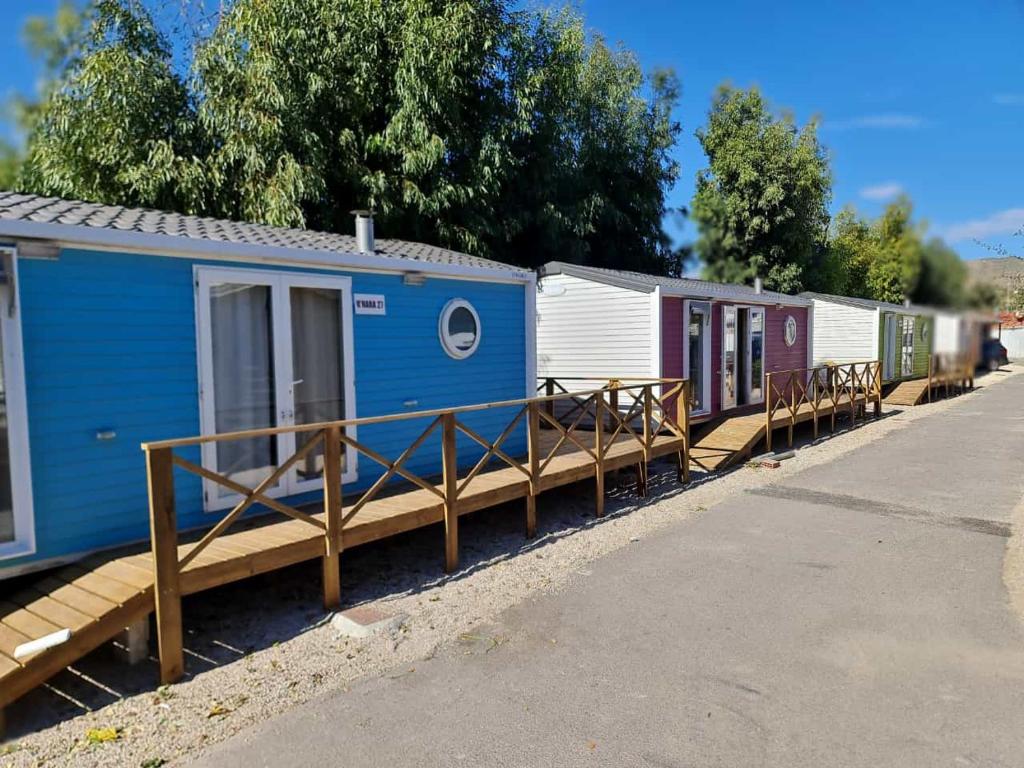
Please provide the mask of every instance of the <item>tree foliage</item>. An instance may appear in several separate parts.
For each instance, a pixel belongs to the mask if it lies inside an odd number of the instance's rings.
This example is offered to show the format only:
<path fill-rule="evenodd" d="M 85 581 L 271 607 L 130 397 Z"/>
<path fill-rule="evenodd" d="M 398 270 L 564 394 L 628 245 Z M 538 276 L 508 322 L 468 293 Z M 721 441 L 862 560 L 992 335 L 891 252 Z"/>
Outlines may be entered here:
<path fill-rule="evenodd" d="M 679 90 L 670 72 L 645 77 L 634 56 L 586 33 L 579 15 L 569 11 L 522 11 L 507 0 L 240 0 L 228 3 L 210 33 L 186 47 L 195 53 L 180 67 L 168 38 L 141 3 L 130 0 L 93 0 L 87 15 L 87 34 L 80 53 L 64 58 L 58 81 L 30 135 L 20 186 L 25 190 L 104 202 L 151 206 L 273 224 L 348 231 L 351 209 L 372 207 L 386 236 L 422 240 L 529 266 L 554 258 L 661 272 L 672 264 L 660 223 L 678 170 L 669 153 L 680 129 L 671 116 Z"/>
<path fill-rule="evenodd" d="M 825 152 L 818 141 L 814 121 L 799 129 L 790 115 L 774 116 L 758 89 L 741 90 L 723 85 L 715 95 L 706 126 L 696 133 L 708 158 L 709 167 L 699 172 L 691 212 L 700 233 L 694 247 L 708 278 L 728 282 L 748 282 L 759 275 L 767 288 L 794 293 L 813 284 L 824 250 L 829 219 L 828 206 L 831 195 L 831 176 Z"/>
<path fill-rule="evenodd" d="M 56 87 L 57 79 L 62 71 L 67 68 L 79 51 L 84 30 L 84 14 L 80 6 L 72 0 L 62 0 L 52 16 L 32 15 L 25 21 L 21 34 L 23 44 L 40 71 L 36 80 L 36 93 L 29 95 L 15 92 L 4 105 L 5 118 L 12 124 L 13 132 L 22 137 L 30 135 L 39 121 L 43 109 Z M 17 141 L 0 140 L 0 188 L 9 189 L 15 187 L 24 159 L 24 149 Z"/>
<path fill-rule="evenodd" d="M 925 225 L 913 222 L 913 207 L 909 199 L 903 196 L 887 205 L 881 215 L 873 221 L 863 218 L 850 206 L 837 215 L 831 227 L 828 250 L 821 275 L 824 290 L 832 293 L 898 303 L 908 298 L 917 303 L 936 306 L 963 307 L 984 300 L 983 296 L 972 297 L 967 290 L 967 270 L 957 253 L 939 238 L 925 239 Z"/>

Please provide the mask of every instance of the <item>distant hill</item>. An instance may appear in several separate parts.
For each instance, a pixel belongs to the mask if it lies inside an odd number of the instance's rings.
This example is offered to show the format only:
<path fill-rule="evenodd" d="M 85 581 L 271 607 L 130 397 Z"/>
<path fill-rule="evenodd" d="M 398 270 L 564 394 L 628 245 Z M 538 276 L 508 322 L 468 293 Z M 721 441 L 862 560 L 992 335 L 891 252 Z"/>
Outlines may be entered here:
<path fill-rule="evenodd" d="M 1024 287 L 1024 258 L 1013 256 L 996 258 L 987 258 L 965 261 L 971 283 L 989 283 L 998 288 L 1001 294 L 1006 295 L 1015 289 Z"/>

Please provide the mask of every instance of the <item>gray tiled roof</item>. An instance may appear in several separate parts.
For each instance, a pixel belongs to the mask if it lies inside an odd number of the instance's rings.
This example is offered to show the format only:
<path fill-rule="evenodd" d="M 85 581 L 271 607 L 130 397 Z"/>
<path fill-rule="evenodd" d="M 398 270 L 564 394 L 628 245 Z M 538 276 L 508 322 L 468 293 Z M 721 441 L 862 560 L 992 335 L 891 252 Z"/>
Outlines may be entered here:
<path fill-rule="evenodd" d="M 919 315 L 932 314 L 933 310 L 917 305 L 903 305 L 856 297 L 849 297 L 813 292 L 804 292 L 799 295 L 809 299 L 817 299 L 821 301 L 836 303 L 859 308 L 872 310 L 881 309 L 885 311 Z"/>
<path fill-rule="evenodd" d="M 753 287 L 739 284 L 729 284 L 697 279 L 656 276 L 637 272 L 610 269 L 557 262 L 549 262 L 541 268 L 541 275 L 557 274 L 561 273 L 649 293 L 657 287 L 674 294 L 703 298 L 708 297 L 739 301 L 748 300 L 752 302 L 784 304 L 802 306 L 811 304 L 807 299 L 768 290 L 757 293 Z"/>
<path fill-rule="evenodd" d="M 4 222 L 33 222 L 41 224 L 71 225 L 111 231 L 177 237 L 241 245 L 274 247 L 331 253 L 358 253 L 355 236 L 224 220 L 145 209 L 92 203 L 4 191 L 0 191 L 0 233 Z M 522 268 L 423 243 L 377 238 L 375 244 L 376 256 L 434 264 L 525 272 Z"/>

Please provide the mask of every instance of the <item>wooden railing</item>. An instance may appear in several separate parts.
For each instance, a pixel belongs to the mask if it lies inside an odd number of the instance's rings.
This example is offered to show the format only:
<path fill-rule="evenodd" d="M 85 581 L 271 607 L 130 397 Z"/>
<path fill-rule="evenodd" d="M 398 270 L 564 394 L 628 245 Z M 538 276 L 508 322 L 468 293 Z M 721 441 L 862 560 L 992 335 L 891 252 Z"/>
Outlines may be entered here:
<path fill-rule="evenodd" d="M 927 400 L 931 403 L 933 387 L 944 387 L 945 395 L 949 396 L 953 390 L 960 394 L 969 389 L 973 389 L 976 360 L 969 354 L 938 353 L 929 355 L 928 368 Z"/>
<path fill-rule="evenodd" d="M 834 432 L 836 413 L 842 409 L 849 408 L 851 423 L 868 402 L 874 402 L 876 418 L 881 415 L 882 382 L 880 360 L 842 364 L 832 364 L 787 371 L 767 373 L 765 386 L 766 446 L 771 451 L 773 430 L 781 426 L 788 427 L 788 445 L 792 447 L 794 424 L 809 417 L 813 421 L 814 437 L 818 437 L 819 417 L 829 416 Z"/>
<path fill-rule="evenodd" d="M 453 571 L 458 565 L 458 520 L 460 501 L 472 483 L 490 463 L 511 469 L 526 480 L 526 534 L 533 537 L 536 530 L 536 497 L 553 464 L 568 448 L 587 458 L 596 479 L 597 515 L 603 514 L 605 459 L 618 442 L 629 442 L 638 450 L 638 491 L 646 494 L 647 463 L 659 437 L 669 439 L 668 448 L 678 453 L 680 480 L 689 480 L 689 399 L 686 381 L 664 379 L 629 382 L 614 379 L 598 389 L 572 391 L 557 379 L 547 379 L 541 387 L 557 391 L 545 396 L 374 417 L 242 431 L 146 443 L 141 446 L 146 453 L 157 627 L 162 681 L 179 680 L 184 670 L 181 617 L 182 574 L 211 544 L 257 504 L 310 526 L 323 538 L 324 606 L 335 609 L 340 603 L 340 560 L 344 530 L 391 481 L 402 479 L 414 490 L 434 496 L 443 507 L 446 570 Z M 287 432 L 305 438 L 298 449 L 252 489 L 220 472 L 184 459 L 176 450 L 207 444 L 276 436 Z M 240 495 L 239 502 L 196 542 L 179 550 L 174 478 L 176 467 Z M 268 495 L 293 466 L 318 448 L 323 449 L 322 514 L 312 514 Z M 355 427 L 425 419 L 427 426 L 392 460 L 353 436 Z M 343 508 L 342 451 L 364 455 L 384 469 L 381 475 Z M 440 472 L 440 483 L 409 470 L 409 459 L 440 431 L 439 456 L 426 464 Z M 492 441 L 466 423 L 468 414 L 505 409 L 512 415 Z M 456 436 L 460 433 L 483 449 L 482 455 L 460 475 Z M 526 457 L 514 456 L 503 447 L 525 420 Z M 554 408 L 562 400 L 569 408 Z"/>

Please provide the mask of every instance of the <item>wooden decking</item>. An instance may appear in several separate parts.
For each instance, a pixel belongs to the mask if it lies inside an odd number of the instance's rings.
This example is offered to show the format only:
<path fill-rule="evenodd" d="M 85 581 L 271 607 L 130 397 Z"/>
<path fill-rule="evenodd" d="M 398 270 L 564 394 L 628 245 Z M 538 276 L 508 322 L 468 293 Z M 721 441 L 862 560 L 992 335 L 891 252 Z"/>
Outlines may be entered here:
<path fill-rule="evenodd" d="M 745 415 L 728 417 L 714 426 L 703 436 L 693 441 L 690 450 L 690 462 L 700 469 L 709 472 L 723 470 L 750 458 L 752 451 L 766 436 L 767 419 L 764 411 Z M 851 395 L 843 393 L 837 396 L 836 400 L 820 404 L 817 408 L 810 402 L 800 403 L 793 412 L 777 413 L 772 416 L 773 429 L 786 428 L 791 430 L 793 425 L 810 421 L 825 422 L 834 429 L 836 415 L 848 415 L 860 411 L 875 400 L 870 394 L 857 393 L 852 396 L 853 409 L 851 406 Z"/>
<path fill-rule="evenodd" d="M 449 514 L 460 516 L 519 499 L 526 499 L 526 533 L 531 534 L 535 518 L 534 500 L 538 493 L 589 478 L 597 479 L 597 511 L 603 511 L 603 474 L 629 465 L 645 466 L 652 458 L 676 454 L 685 457 L 686 432 L 664 428 L 670 419 L 653 405 L 661 402 L 648 387 L 638 411 L 651 419 L 640 428 L 630 415 L 609 414 L 596 396 L 570 395 L 592 415 L 602 415 L 589 429 L 581 428 L 579 415 L 570 427 L 538 428 L 542 417 L 537 403 L 530 404 L 531 456 L 515 459 L 501 454 L 500 439 L 489 445 L 484 459 L 503 458 L 505 467 L 486 469 L 497 462 L 483 461 L 439 482 L 412 483 L 413 488 L 384 493 L 365 493 L 342 500 L 341 507 L 358 511 L 341 527 L 337 551 L 434 524 L 445 523 L 448 541 L 453 527 Z M 90 652 L 157 610 L 159 618 L 159 550 L 155 545 L 151 551 L 100 555 L 50 575 L 0 605 L 0 709 Z M 298 518 L 255 521 L 250 525 L 174 545 L 176 598 L 309 560 L 327 559 L 330 548 L 324 541 L 331 511 L 326 502 L 319 512 L 312 509 L 294 510 Z M 16 646 L 70 628 L 71 640 L 29 656 L 15 660 Z M 406 474 L 396 460 L 387 474 Z M 166 651 L 167 636 L 160 637 L 162 662 Z M 325 572 L 325 600 L 331 578 Z M 261 501 L 257 488 L 249 498 Z M 446 546 L 446 558 L 450 567 L 451 550 Z"/>
<path fill-rule="evenodd" d="M 892 386 L 882 400 L 887 404 L 908 407 L 931 401 L 934 394 L 943 394 L 947 396 L 963 393 L 974 388 L 974 379 L 975 359 L 966 355 L 952 355 L 934 354 L 929 356 L 927 376 L 899 382 Z"/>
<path fill-rule="evenodd" d="M 898 382 L 883 398 L 884 404 L 903 406 L 914 406 L 925 400 L 929 390 L 929 381 L 926 377 Z"/>
<path fill-rule="evenodd" d="M 662 379 L 637 385 L 614 380 L 601 389 L 425 412 L 171 440 L 145 444 L 151 527 L 150 550 L 98 556 L 59 570 L 0 603 L 0 709 L 107 641 L 155 613 L 162 682 L 174 682 L 184 673 L 181 597 L 308 560 L 323 560 L 324 605 L 335 609 L 341 601 L 341 553 L 348 548 L 438 523 L 444 526 L 444 560 L 447 571 L 458 567 L 458 519 L 465 514 L 523 499 L 526 536 L 536 531 L 536 497 L 544 491 L 587 479 L 595 481 L 595 513 L 603 513 L 605 473 L 635 464 L 640 494 L 646 494 L 647 464 L 656 457 L 678 455 L 680 481 L 689 479 L 690 461 L 707 470 L 724 467 L 746 454 L 763 436 L 769 444 L 774 430 L 802 422 L 831 419 L 846 409 L 853 417 L 869 403 L 881 406 L 877 361 L 767 375 L 765 413 L 729 419 L 691 448 L 689 437 L 689 394 L 686 381 Z M 250 439 L 289 430 L 302 434 L 306 442 L 254 489 L 184 459 L 175 450 L 210 442 Z M 207 532 L 180 539 L 177 529 L 174 490 L 175 467 L 238 492 L 241 501 Z M 295 508 L 265 494 L 300 459 L 319 446 L 323 451 L 323 503 L 316 508 Z M 345 433 L 347 427 L 408 419 L 430 421 L 422 433 L 394 458 L 387 458 Z M 341 449 L 367 457 L 385 468 L 379 479 L 358 494 L 342 498 Z M 441 478 L 420 478 L 405 467 L 408 457 L 439 432 Z M 516 413 L 496 438 L 485 438 L 469 427 L 463 414 L 498 408 Z M 70 628 L 70 640 L 16 660 L 17 646 Z M 457 456 L 457 432 L 483 448 L 482 455 L 470 468 Z M 501 446 L 525 422 L 528 451 L 526 457 L 508 455 Z M 256 503 L 282 516 L 235 524 Z M 389 481 L 407 480 L 401 489 Z"/>

